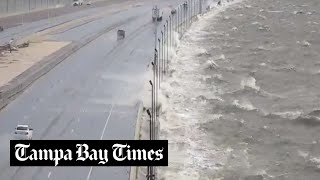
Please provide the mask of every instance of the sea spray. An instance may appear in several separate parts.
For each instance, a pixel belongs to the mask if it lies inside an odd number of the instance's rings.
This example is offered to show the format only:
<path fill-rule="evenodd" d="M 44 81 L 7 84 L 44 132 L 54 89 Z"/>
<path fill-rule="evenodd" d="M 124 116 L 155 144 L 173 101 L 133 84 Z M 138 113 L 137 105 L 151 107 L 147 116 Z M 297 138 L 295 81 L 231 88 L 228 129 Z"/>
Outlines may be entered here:
<path fill-rule="evenodd" d="M 186 32 L 184 38 L 193 39 L 192 41 L 186 41 L 182 40 L 181 45 L 178 35 L 174 35 L 174 39 L 173 48 L 168 51 L 173 54 L 170 63 L 170 68 L 172 71 L 172 75 L 162 83 L 160 98 L 162 102 L 163 113 L 160 118 L 161 130 L 161 138 L 169 140 L 169 154 L 173 157 L 169 159 L 169 167 L 159 169 L 160 178 L 171 179 L 206 179 L 206 174 L 202 173 L 204 169 L 209 170 L 213 172 L 220 168 L 215 164 L 217 159 L 222 165 L 226 159 L 222 159 L 214 155 L 217 153 L 212 145 L 207 143 L 207 139 L 205 133 L 200 128 L 201 124 L 217 120 L 221 118 L 221 114 L 214 115 L 210 114 L 210 116 L 204 113 L 206 109 L 208 101 L 223 101 L 212 89 L 208 89 L 203 82 L 208 77 L 198 73 L 202 68 L 206 61 L 202 62 L 197 61 L 197 58 L 205 58 L 211 56 L 206 49 L 196 46 L 194 43 L 201 40 L 201 27 L 206 25 L 204 15 L 200 20 L 192 25 L 191 29 Z M 225 60 L 224 56 L 219 55 L 216 59 Z M 218 64 L 211 62 L 211 65 Z M 177 46 L 177 51 L 173 50 Z"/>

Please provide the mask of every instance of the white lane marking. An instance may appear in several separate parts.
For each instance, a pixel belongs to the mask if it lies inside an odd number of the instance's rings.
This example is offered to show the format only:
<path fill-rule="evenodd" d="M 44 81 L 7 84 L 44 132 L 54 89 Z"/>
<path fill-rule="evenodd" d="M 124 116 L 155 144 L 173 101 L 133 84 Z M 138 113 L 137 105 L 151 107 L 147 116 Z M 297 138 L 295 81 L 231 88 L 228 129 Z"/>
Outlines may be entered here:
<path fill-rule="evenodd" d="M 113 103 L 109 113 L 108 117 L 106 121 L 101 135 L 100 139 L 101 141 L 103 137 L 107 126 L 113 110 L 114 105 Z M 91 179 L 90 178 L 93 167 L 91 165 L 89 172 L 87 176 L 87 180 Z"/>
<path fill-rule="evenodd" d="M 112 104 L 112 106 L 110 110 L 109 115 L 107 119 L 103 130 L 101 135 L 100 140 L 102 140 L 104 134 L 108 123 L 111 116 L 113 110 L 114 104 Z"/>
<path fill-rule="evenodd" d="M 91 179 L 90 178 L 90 177 L 92 170 L 93 167 L 91 165 L 90 170 L 87 176 L 87 180 Z"/>
<path fill-rule="evenodd" d="M 74 129 L 71 129 L 71 133 L 75 132 L 74 131 Z"/>
<path fill-rule="evenodd" d="M 51 175 L 51 170 L 48 174 L 48 179 L 49 179 Z"/>

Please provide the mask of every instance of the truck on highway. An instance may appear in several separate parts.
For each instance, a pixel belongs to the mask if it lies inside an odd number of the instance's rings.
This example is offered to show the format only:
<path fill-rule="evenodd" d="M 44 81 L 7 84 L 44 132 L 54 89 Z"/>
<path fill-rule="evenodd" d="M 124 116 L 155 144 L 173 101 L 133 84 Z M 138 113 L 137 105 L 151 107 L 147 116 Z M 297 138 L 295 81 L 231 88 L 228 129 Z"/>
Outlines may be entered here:
<path fill-rule="evenodd" d="M 158 21 L 162 21 L 162 18 L 163 12 L 160 12 L 160 10 L 157 6 L 153 6 L 155 7 L 152 9 L 152 20 L 153 22 Z"/>
<path fill-rule="evenodd" d="M 14 135 L 16 140 L 32 140 L 33 131 L 32 127 L 31 129 L 28 125 L 17 125 L 16 129 L 15 127 Z"/>
<path fill-rule="evenodd" d="M 117 31 L 117 40 L 120 40 L 125 38 L 125 31 L 120 29 Z"/>

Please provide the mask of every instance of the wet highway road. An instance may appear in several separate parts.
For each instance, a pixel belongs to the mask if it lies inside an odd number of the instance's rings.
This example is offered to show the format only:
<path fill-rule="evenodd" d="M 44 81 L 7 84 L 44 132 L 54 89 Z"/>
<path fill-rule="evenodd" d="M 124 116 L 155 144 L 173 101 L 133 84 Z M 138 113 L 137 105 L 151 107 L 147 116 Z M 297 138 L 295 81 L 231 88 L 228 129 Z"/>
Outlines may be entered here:
<path fill-rule="evenodd" d="M 36 82 L 0 112 L 0 152 L 1 156 L 0 167 L 0 180 L 10 179 L 19 180 L 41 180 L 45 179 L 62 180 L 71 179 L 84 180 L 95 179 L 95 180 L 108 178 L 113 180 L 129 178 L 129 167 L 110 167 L 106 168 L 96 167 L 51 167 L 9 167 L 9 141 L 12 137 L 12 132 L 17 124 L 28 124 L 34 128 L 34 139 L 133 139 L 139 100 L 142 95 L 143 84 L 151 77 L 147 77 L 147 66 L 153 56 L 154 42 L 154 31 L 156 27 L 151 21 L 151 14 L 152 2 L 146 2 L 137 7 L 128 5 L 127 9 L 61 33 L 50 35 L 51 40 L 69 40 L 76 41 L 109 26 L 110 31 L 90 43 L 72 55 Z M 126 38 L 121 41 L 116 41 L 116 33 L 118 29 L 126 29 Z M 164 7 L 169 2 L 163 2 Z"/>
<path fill-rule="evenodd" d="M 90 5 L 77 6 L 77 7 L 72 6 L 72 2 L 70 0 L 70 4 L 68 4 L 63 7 L 38 10 L 29 13 L 13 15 L 6 17 L 0 17 L 0 24 L 4 29 L 8 29 L 14 27 L 19 26 L 23 23 L 28 23 L 38 21 L 45 19 L 58 17 L 60 16 L 64 16 L 64 17 L 68 14 L 75 14 L 75 12 L 83 13 L 85 9 L 86 10 L 90 9 L 96 12 L 97 8 L 97 7 L 101 7 L 113 5 L 122 3 L 128 1 L 126 0 L 107 0 L 103 1 L 93 1 L 91 2 L 95 2 Z"/>
<path fill-rule="evenodd" d="M 143 0 L 137 0 L 129 2 L 125 0 L 118 1 L 114 0 L 107 0 L 109 1 L 95 3 L 90 6 L 75 7 L 69 6 L 61 8 L 55 9 L 51 9 L 48 17 L 48 11 L 44 11 L 34 12 L 24 15 L 19 15 L 11 17 L 0 18 L 0 25 L 6 29 L 0 33 L 0 44 L 4 44 L 8 42 L 11 38 L 18 39 L 30 35 L 30 34 L 43 31 L 49 28 L 55 27 L 72 21 L 81 19 L 92 16 L 95 16 L 104 12 L 113 13 L 120 10 L 124 11 L 123 7 L 129 8 L 143 2 Z"/>

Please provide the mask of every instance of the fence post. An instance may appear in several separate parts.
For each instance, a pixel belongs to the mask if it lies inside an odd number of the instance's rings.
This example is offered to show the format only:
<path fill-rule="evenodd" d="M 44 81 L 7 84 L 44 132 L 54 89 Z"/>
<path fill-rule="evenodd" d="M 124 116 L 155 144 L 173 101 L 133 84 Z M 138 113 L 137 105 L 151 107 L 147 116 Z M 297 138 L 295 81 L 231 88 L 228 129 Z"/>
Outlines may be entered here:
<path fill-rule="evenodd" d="M 185 16 L 185 31 L 187 29 L 188 25 L 188 11 L 189 7 L 187 6 L 189 6 L 188 1 L 184 2 L 186 3 Z"/>
<path fill-rule="evenodd" d="M 160 68 L 161 70 L 160 63 L 159 62 L 162 57 L 161 58 L 162 54 L 161 41 L 158 37 L 159 49 L 159 54 L 157 64 L 158 62 L 157 66 L 158 70 L 158 88 L 160 88 L 161 84 L 160 83 L 160 79 L 161 75 Z"/>
<path fill-rule="evenodd" d="M 177 33 L 178 33 L 178 29 L 176 28 L 178 28 L 179 18 L 179 12 L 180 10 L 178 5 L 177 11 L 175 24 L 175 28 Z"/>
<path fill-rule="evenodd" d="M 182 32 L 186 31 L 185 30 L 185 9 L 184 5 L 182 5 L 183 7 L 183 14 L 182 27 Z"/>
<path fill-rule="evenodd" d="M 163 80 L 164 68 L 164 49 L 165 51 L 164 46 L 164 33 L 165 32 L 161 31 L 161 37 L 162 51 L 162 56 L 161 54 L 162 58 L 161 61 L 162 67 L 161 71 L 162 70 L 161 74 L 162 72 L 161 76 L 161 80 Z"/>
<path fill-rule="evenodd" d="M 183 34 L 184 29 L 183 24 L 184 26 L 184 12 L 183 3 L 182 5 L 182 10 L 181 14 L 182 12 L 181 21 L 181 33 Z"/>
<path fill-rule="evenodd" d="M 166 75 L 168 72 L 169 67 L 168 69 L 169 62 L 168 64 L 169 60 L 169 51 L 168 53 L 169 49 L 169 45 L 168 41 L 169 33 L 168 34 L 169 31 L 168 20 L 166 20 L 166 26 L 167 24 L 166 28 L 167 26 L 166 30 L 167 30 L 166 36 L 166 40 L 167 54 L 166 70 Z"/>
<path fill-rule="evenodd" d="M 180 6 L 178 6 L 178 10 L 177 21 L 177 32 L 179 35 L 180 31 L 180 26 L 179 28 L 180 20 L 180 13 L 181 9 L 180 11 Z"/>
<path fill-rule="evenodd" d="M 150 79 L 149 82 L 151 86 L 151 104 L 152 114 L 154 110 L 154 100 L 153 102 L 154 98 L 154 85 Z M 150 127 L 149 132 L 150 140 L 153 140 L 153 132 L 152 128 L 153 130 L 152 126 L 153 128 L 152 124 L 153 118 L 154 117 L 150 116 Z"/>
<path fill-rule="evenodd" d="M 189 23 L 190 27 L 191 25 L 192 21 L 191 23 L 192 15 L 192 10 L 191 12 L 192 8 L 192 0 L 189 0 L 189 6 L 190 4 L 189 13 Z"/>
<path fill-rule="evenodd" d="M 23 26 L 24 22 L 24 11 L 23 13 L 24 9 L 23 11 L 24 3 L 24 1 L 22 0 L 21 3 L 22 3 L 22 7 L 21 18 L 21 26 Z"/>
<path fill-rule="evenodd" d="M 202 14 L 202 10 L 203 6 L 202 4 L 202 0 L 200 0 L 200 14 Z"/>
<path fill-rule="evenodd" d="M 187 0 L 187 4 L 186 15 L 186 27 L 188 28 L 190 26 L 189 21 L 189 7 L 190 3 L 189 5 L 189 0 Z"/>
<path fill-rule="evenodd" d="M 9 0 L 7 0 L 6 3 L 6 13 L 10 12 L 9 11 Z"/>
<path fill-rule="evenodd" d="M 152 115 L 148 109 L 147 112 L 149 116 L 150 120 L 149 125 L 149 137 L 151 141 L 152 139 L 152 118 L 154 110 L 153 103 L 153 97 L 154 89 L 151 79 L 149 82 L 151 86 L 151 97 L 152 97 L 151 101 L 151 105 Z M 147 174 L 146 176 L 148 180 L 150 179 L 150 176 L 151 166 L 148 166 L 147 169 Z M 153 67 L 154 69 L 154 66 Z"/>
<path fill-rule="evenodd" d="M 194 11 L 194 2 L 196 1 L 192 0 L 191 1 L 192 6 L 191 13 L 191 21 L 193 24 Z"/>
<path fill-rule="evenodd" d="M 198 0 L 195 0 L 194 3 L 194 9 L 193 7 L 194 12 L 194 16 L 196 19 L 197 14 L 196 9 Z"/>
<path fill-rule="evenodd" d="M 170 38 L 169 36 L 170 41 L 169 45 L 170 43 L 170 47 L 172 47 L 172 42 L 171 38 L 172 32 L 171 31 L 172 27 L 171 16 L 170 14 L 169 19 L 170 29 L 169 30 L 169 34 Z"/>
<path fill-rule="evenodd" d="M 182 19 L 182 9 L 180 4 L 179 9 L 180 7 L 180 10 L 179 14 L 180 12 L 179 17 L 179 35 L 181 33 L 181 29 Z"/>
<path fill-rule="evenodd" d="M 190 16 L 189 19 L 191 25 L 192 23 L 192 0 L 190 0 L 190 4 L 189 15 Z"/>

